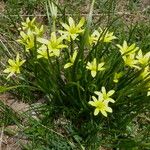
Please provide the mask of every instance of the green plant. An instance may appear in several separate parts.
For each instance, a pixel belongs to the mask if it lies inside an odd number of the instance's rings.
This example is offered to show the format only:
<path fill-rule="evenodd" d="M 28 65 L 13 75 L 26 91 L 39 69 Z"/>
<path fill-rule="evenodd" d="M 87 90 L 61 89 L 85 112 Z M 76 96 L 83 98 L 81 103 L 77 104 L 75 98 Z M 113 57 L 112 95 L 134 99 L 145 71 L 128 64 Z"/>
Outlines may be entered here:
<path fill-rule="evenodd" d="M 45 96 L 45 104 L 42 111 L 39 108 L 39 114 L 37 120 L 31 117 L 27 124 L 32 127 L 24 130 L 29 139 L 40 143 L 38 148 L 34 143 L 33 144 L 30 149 L 39 148 L 44 149 L 53 148 L 58 149 L 62 148 L 70 149 L 76 147 L 73 143 L 77 144 L 77 148 L 84 149 L 97 149 L 101 146 L 120 148 L 135 148 L 138 146 L 128 131 L 128 127 L 132 121 L 137 115 L 145 112 L 150 108 L 149 101 L 149 86 L 150 76 L 149 70 L 150 52 L 144 53 L 134 44 L 128 44 L 125 40 L 121 41 L 115 36 L 113 32 L 110 32 L 108 27 L 103 29 L 99 28 L 92 32 L 91 26 L 92 20 L 92 12 L 94 1 L 93 2 L 88 19 L 86 21 L 83 17 L 77 25 L 71 16 L 69 17 L 67 23 L 60 22 L 56 20 L 56 16 L 52 17 L 52 21 L 51 35 L 48 39 L 44 37 L 44 28 L 35 22 L 35 19 L 31 20 L 28 18 L 22 24 L 20 33 L 20 37 L 17 41 L 23 46 L 16 52 L 17 58 L 9 58 L 8 62 L 11 65 L 3 72 L 11 74 L 2 74 L 3 82 L 5 82 L 5 86 L 0 89 L 2 92 L 6 90 L 13 89 L 9 86 L 15 85 L 16 91 L 20 91 L 20 94 L 25 95 L 31 100 L 36 94 L 36 98 Z M 61 135 L 52 135 L 49 129 L 48 124 L 53 130 L 55 127 L 54 121 L 59 119 L 63 115 L 67 125 L 63 128 L 67 132 L 60 138 Z M 53 140 L 48 142 L 48 139 L 52 137 L 62 141 L 60 144 L 62 146 L 56 148 Z M 59 30 L 55 23 L 57 23 L 63 27 Z M 22 61 L 19 61 L 19 56 L 22 56 Z M 64 138 L 68 143 L 63 143 Z M 16 57 L 13 53 L 11 57 Z M 90 105 L 94 106 L 95 110 L 90 106 Z M 123 45 L 117 44 L 123 42 Z M 6 69 L 4 65 L 2 69 Z M 68 137 L 70 133 L 71 137 Z"/>

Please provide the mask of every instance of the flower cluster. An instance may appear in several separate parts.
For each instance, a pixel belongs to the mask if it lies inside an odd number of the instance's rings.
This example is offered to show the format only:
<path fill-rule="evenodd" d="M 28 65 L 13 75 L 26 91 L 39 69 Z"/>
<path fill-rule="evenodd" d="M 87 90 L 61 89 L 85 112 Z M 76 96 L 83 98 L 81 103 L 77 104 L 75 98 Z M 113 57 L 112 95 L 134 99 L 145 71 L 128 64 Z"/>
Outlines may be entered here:
<path fill-rule="evenodd" d="M 130 45 L 129 47 L 126 41 L 124 41 L 122 46 L 118 44 L 117 43 L 117 47 L 118 47 L 124 61 L 125 65 L 130 67 L 133 68 L 141 69 L 141 67 L 144 67 L 148 65 L 150 58 L 150 52 L 149 52 L 144 55 L 143 54 L 141 50 L 140 50 L 138 46 L 137 48 L 135 43 Z"/>
<path fill-rule="evenodd" d="M 42 45 L 38 50 L 38 58 L 43 58 L 41 57 L 48 58 L 48 56 L 55 56 L 59 57 L 60 55 L 60 50 L 64 48 L 67 48 L 67 45 L 63 44 L 62 45 L 63 38 L 61 37 L 57 38 L 56 35 L 56 34 L 57 33 L 53 32 L 52 31 L 51 36 L 49 40 L 43 38 L 39 38 L 37 39 Z"/>
<path fill-rule="evenodd" d="M 80 53 L 81 55 L 79 43 L 82 36 L 84 38 L 85 29 L 84 27 L 86 20 L 83 18 L 76 24 L 72 17 L 69 17 L 67 23 L 61 23 L 64 30 L 53 30 L 50 35 L 50 37 L 45 37 L 44 33 L 44 29 L 43 25 L 39 25 L 35 22 L 35 18 L 31 20 L 28 17 L 25 22 L 22 22 L 22 26 L 20 29 L 20 37 L 17 41 L 24 46 L 24 52 L 28 55 L 32 54 L 34 58 L 34 62 L 41 61 L 45 62 L 54 61 L 61 61 L 61 66 L 59 68 L 64 74 L 68 68 L 73 69 L 77 66 L 75 66 L 76 59 L 78 62 L 82 61 L 82 69 L 80 69 L 80 73 L 82 70 L 86 74 L 86 78 L 90 76 L 90 80 L 94 81 L 103 73 L 108 72 L 106 71 L 110 69 L 107 66 L 107 60 L 104 58 L 99 58 L 95 55 L 91 55 L 90 57 L 86 57 L 85 59 L 81 60 Z M 128 45 L 125 40 L 122 45 L 117 44 L 121 57 L 124 63 L 124 70 L 119 70 L 113 73 L 112 82 L 115 86 L 124 75 L 126 69 L 135 68 L 141 71 L 140 77 L 144 79 L 150 78 L 150 70 L 149 66 L 150 56 L 150 52 L 143 54 L 142 50 L 134 44 Z M 111 98 L 115 91 L 111 90 L 107 93 L 105 87 L 101 87 L 101 91 L 95 91 L 95 96 L 91 96 L 93 101 L 89 101 L 89 104 L 95 107 L 94 115 L 97 115 L 100 111 L 107 118 L 107 112 L 112 112 L 112 109 L 108 106 L 110 102 L 112 103 L 116 102 Z M 98 44 L 98 42 L 109 43 L 118 38 L 111 32 L 107 30 L 109 29 L 104 29 L 98 28 L 100 29 L 96 30 L 91 34 L 91 33 L 87 36 L 88 42 L 87 46 L 89 46 L 86 51 L 89 53 L 91 53 L 92 46 Z M 10 74 L 6 77 L 9 78 L 15 74 L 20 74 L 20 68 L 25 62 L 25 60 L 20 60 L 20 56 L 18 52 L 16 58 L 17 59 L 9 59 L 8 62 L 9 66 L 4 71 L 4 73 Z M 148 91 L 147 96 L 150 96 L 150 89 L 148 86 Z M 57 16 L 57 9 L 54 15 L 55 20 Z M 83 56 L 84 58 L 84 51 Z"/>
<path fill-rule="evenodd" d="M 149 64 L 150 60 L 150 52 L 148 52 L 145 54 L 144 55 L 142 51 L 138 46 L 137 48 L 135 43 L 130 45 L 129 47 L 126 41 L 124 41 L 122 46 L 118 44 L 117 45 L 122 56 L 122 58 L 124 61 L 125 65 L 131 67 L 131 68 L 135 68 L 139 70 L 143 70 L 142 71 L 140 75 L 141 78 L 144 79 L 150 79 L 150 68 Z M 122 73 L 118 74 L 115 74 L 115 78 L 120 78 L 122 75 Z M 118 82 L 118 80 L 114 79 L 115 82 Z M 148 96 L 149 94 L 149 90 L 147 94 Z"/>
<path fill-rule="evenodd" d="M 29 50 L 33 49 L 35 45 L 35 42 L 36 38 L 43 36 L 44 28 L 42 24 L 39 28 L 37 24 L 36 26 L 35 19 L 34 17 L 31 21 L 28 17 L 26 20 L 26 22 L 22 22 L 22 28 L 18 28 L 21 30 L 20 35 L 21 38 L 17 40 L 17 41 L 25 46 L 25 49 L 28 53 L 29 51 Z"/>
<path fill-rule="evenodd" d="M 113 35 L 113 32 L 109 32 L 107 28 L 103 30 L 102 28 L 99 28 L 99 30 L 95 30 L 91 35 L 90 37 L 89 35 L 89 43 L 90 45 L 97 44 L 98 41 L 99 43 L 99 41 L 107 43 L 112 42 L 112 40 L 116 39 L 117 37 Z"/>

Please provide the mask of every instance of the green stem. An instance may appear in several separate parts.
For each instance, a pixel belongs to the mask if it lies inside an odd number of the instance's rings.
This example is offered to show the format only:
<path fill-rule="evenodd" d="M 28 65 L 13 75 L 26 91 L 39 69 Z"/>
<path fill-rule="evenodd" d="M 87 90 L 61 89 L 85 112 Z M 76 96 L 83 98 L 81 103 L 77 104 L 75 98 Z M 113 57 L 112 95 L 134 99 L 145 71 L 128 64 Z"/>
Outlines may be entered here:
<path fill-rule="evenodd" d="M 53 19 L 52 30 L 52 32 L 55 32 L 56 30 L 56 21 L 57 20 Z"/>
<path fill-rule="evenodd" d="M 71 57 L 73 55 L 73 51 L 74 47 L 72 38 L 71 37 L 71 41 L 70 45 L 71 49 L 70 53 Z"/>

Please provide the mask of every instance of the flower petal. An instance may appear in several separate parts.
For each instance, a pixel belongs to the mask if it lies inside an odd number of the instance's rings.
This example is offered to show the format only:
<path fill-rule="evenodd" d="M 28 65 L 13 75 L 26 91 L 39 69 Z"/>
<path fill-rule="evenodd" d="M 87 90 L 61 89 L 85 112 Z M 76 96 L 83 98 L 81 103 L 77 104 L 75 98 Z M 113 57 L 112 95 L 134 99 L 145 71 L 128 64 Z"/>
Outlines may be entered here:
<path fill-rule="evenodd" d="M 111 99 L 113 98 L 109 98 L 105 100 L 113 103 L 115 103 L 115 100 Z"/>
<path fill-rule="evenodd" d="M 107 106 L 106 111 L 112 113 L 112 108 L 108 107 Z"/>
<path fill-rule="evenodd" d="M 99 110 L 97 107 L 94 111 L 94 115 L 96 116 L 97 114 L 98 116 Z"/>
<path fill-rule="evenodd" d="M 19 61 L 19 57 L 20 59 L 19 54 L 18 52 L 16 58 L 16 63 L 20 62 Z"/>
<path fill-rule="evenodd" d="M 70 28 L 67 24 L 63 23 L 60 24 L 65 28 L 63 29 L 69 30 Z"/>
<path fill-rule="evenodd" d="M 102 92 L 97 91 L 93 92 L 97 95 L 98 95 Z"/>
<path fill-rule="evenodd" d="M 96 107 L 95 103 L 96 102 L 92 101 L 87 102 L 92 106 Z"/>
<path fill-rule="evenodd" d="M 37 38 L 37 41 L 43 44 L 44 44 L 48 45 L 49 41 L 49 40 L 42 38 Z"/>
<path fill-rule="evenodd" d="M 96 76 L 97 72 L 92 70 L 91 73 L 92 77 L 94 78 Z"/>
<path fill-rule="evenodd" d="M 60 53 L 60 50 L 53 50 L 53 54 L 58 57 L 59 57 Z"/>
<path fill-rule="evenodd" d="M 85 19 L 86 18 L 82 17 L 77 26 L 77 28 L 81 28 L 84 24 L 85 23 Z"/>
<path fill-rule="evenodd" d="M 98 65 L 98 71 L 99 71 L 106 69 L 102 66 L 104 66 L 104 62 L 100 63 Z"/>
<path fill-rule="evenodd" d="M 96 102 L 97 100 L 98 99 L 94 96 L 92 96 L 93 101 Z"/>
<path fill-rule="evenodd" d="M 70 27 L 74 27 L 75 25 L 75 23 L 72 17 L 68 17 L 70 18 L 68 19 Z"/>
<path fill-rule="evenodd" d="M 9 65 L 14 66 L 16 65 L 15 61 L 11 59 L 8 60 Z"/>
<path fill-rule="evenodd" d="M 109 96 L 113 95 L 115 92 L 114 90 L 110 90 L 107 94 Z"/>
<path fill-rule="evenodd" d="M 74 64 L 70 63 L 68 63 L 64 65 L 64 69 L 66 69 L 72 66 Z"/>
<path fill-rule="evenodd" d="M 106 117 L 107 117 L 107 115 L 106 111 L 102 110 L 101 109 L 101 113 Z"/>
<path fill-rule="evenodd" d="M 6 80 L 7 79 L 14 75 L 14 72 L 12 72 L 7 76 Z"/>
<path fill-rule="evenodd" d="M 102 93 L 105 95 L 106 95 L 106 90 L 104 86 L 101 88 Z"/>
<path fill-rule="evenodd" d="M 7 68 L 2 72 L 7 73 L 11 72 L 10 68 Z"/>

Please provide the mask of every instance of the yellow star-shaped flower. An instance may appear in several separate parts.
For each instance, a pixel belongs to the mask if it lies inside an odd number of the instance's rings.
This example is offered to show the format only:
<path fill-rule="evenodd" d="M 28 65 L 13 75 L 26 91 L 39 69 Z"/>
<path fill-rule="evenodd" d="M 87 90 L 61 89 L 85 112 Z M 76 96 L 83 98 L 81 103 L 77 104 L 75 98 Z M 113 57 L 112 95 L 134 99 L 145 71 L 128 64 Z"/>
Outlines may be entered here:
<path fill-rule="evenodd" d="M 86 68 L 89 70 L 91 70 L 91 74 L 93 78 L 95 77 L 98 71 L 102 71 L 106 69 L 103 67 L 105 63 L 104 62 L 97 64 L 96 58 L 93 58 L 95 59 L 91 62 L 92 63 L 88 62 Z"/>
<path fill-rule="evenodd" d="M 100 32 L 101 30 L 100 34 L 102 34 L 102 37 L 99 39 L 106 43 L 108 43 L 117 38 L 116 35 L 115 37 L 113 32 L 106 31 L 109 29 L 105 29 L 104 32 L 100 27 Z"/>
<path fill-rule="evenodd" d="M 21 38 L 16 41 L 24 45 L 27 52 L 29 52 L 29 50 L 31 50 L 35 45 L 35 38 L 33 33 L 32 33 L 29 29 L 27 33 L 24 33 L 22 30 L 20 33 Z"/>
<path fill-rule="evenodd" d="M 89 44 L 92 45 L 97 43 L 100 36 L 100 32 L 99 34 L 98 30 L 95 30 L 91 35 L 90 37 L 89 35 Z"/>
<path fill-rule="evenodd" d="M 97 43 L 98 41 L 98 40 L 103 42 L 108 43 L 117 38 L 116 35 L 115 37 L 113 32 L 105 31 L 108 29 L 106 29 L 103 31 L 100 27 L 100 32 L 97 30 L 94 31 L 91 35 L 90 37 L 89 35 L 89 44 L 92 45 Z"/>
<path fill-rule="evenodd" d="M 59 57 L 60 53 L 60 50 L 64 48 L 67 48 L 67 45 L 62 44 L 63 38 L 61 37 L 57 38 L 56 35 L 55 31 L 54 33 L 53 31 L 51 34 L 50 40 L 49 40 L 42 38 L 38 38 L 37 40 L 41 43 L 46 45 L 48 49 L 50 56 L 55 56 Z M 44 50 L 43 50 L 44 52 L 46 51 Z M 40 51 L 37 52 L 40 53 Z"/>
<path fill-rule="evenodd" d="M 84 24 L 85 20 L 86 19 L 82 18 L 81 19 L 77 25 L 76 26 L 75 22 L 72 17 L 68 17 L 70 18 L 68 20 L 69 24 L 61 23 L 64 28 L 66 31 L 61 31 L 63 30 L 58 31 L 63 35 L 63 37 L 69 41 L 72 39 L 73 40 L 75 40 L 79 34 L 83 32 L 85 30 L 81 28 Z"/>
<path fill-rule="evenodd" d="M 105 87 L 102 87 L 100 92 L 98 91 L 93 92 L 97 95 L 98 95 L 99 99 L 104 99 L 102 100 L 110 102 L 114 103 L 115 102 L 114 99 L 111 98 L 111 96 L 116 92 L 114 90 L 110 90 L 107 94 Z"/>
<path fill-rule="evenodd" d="M 24 30 L 28 30 L 28 29 L 30 30 L 34 30 L 36 26 L 35 23 L 35 19 L 37 18 L 33 18 L 31 21 L 29 17 L 27 17 L 25 22 L 21 22 L 22 26 L 23 31 Z"/>
<path fill-rule="evenodd" d="M 140 69 L 140 67 L 136 64 L 138 64 L 138 60 L 135 59 L 135 54 L 129 54 L 131 55 L 127 55 L 122 57 L 126 66 L 128 66 L 132 68 L 135 68 Z"/>
<path fill-rule="evenodd" d="M 112 113 L 112 109 L 108 106 L 108 102 L 107 101 L 103 101 L 103 99 L 98 98 L 98 99 L 94 96 L 92 96 L 93 101 L 90 101 L 88 102 L 91 106 L 96 107 L 94 111 L 94 114 L 95 116 L 99 114 L 100 111 L 106 118 L 107 116 L 107 112 L 108 112 Z"/>
<path fill-rule="evenodd" d="M 20 72 L 20 66 L 22 66 L 22 65 L 25 61 L 26 60 L 21 60 L 20 62 L 20 58 L 19 53 L 18 53 L 15 60 L 11 59 L 8 60 L 8 62 L 9 66 L 2 72 L 6 73 L 10 73 L 9 74 L 7 77 L 7 79 L 16 73 L 19 74 Z"/>
<path fill-rule="evenodd" d="M 107 117 L 107 112 L 108 112 L 112 113 L 112 109 L 108 106 L 109 101 L 110 102 L 114 103 L 115 101 L 109 96 L 112 96 L 113 95 L 115 91 L 114 90 L 110 90 L 107 94 L 105 87 L 102 87 L 100 92 L 98 91 L 93 92 L 99 97 L 97 98 L 94 96 L 92 96 L 93 101 L 90 101 L 88 102 L 91 106 L 96 107 L 94 113 L 95 116 L 98 115 L 99 111 L 100 112 L 106 117 Z"/>
<path fill-rule="evenodd" d="M 144 66 L 146 66 L 148 63 L 150 59 L 150 52 L 149 52 L 144 55 L 143 56 L 142 50 L 139 50 L 139 51 L 136 57 L 139 63 L 143 65 Z"/>
<path fill-rule="evenodd" d="M 132 54 L 139 50 L 139 47 L 136 47 L 135 43 L 129 46 L 128 45 L 126 41 L 124 41 L 122 46 L 118 44 L 117 43 L 117 47 L 118 47 L 120 52 L 122 55 L 127 54 Z"/>

